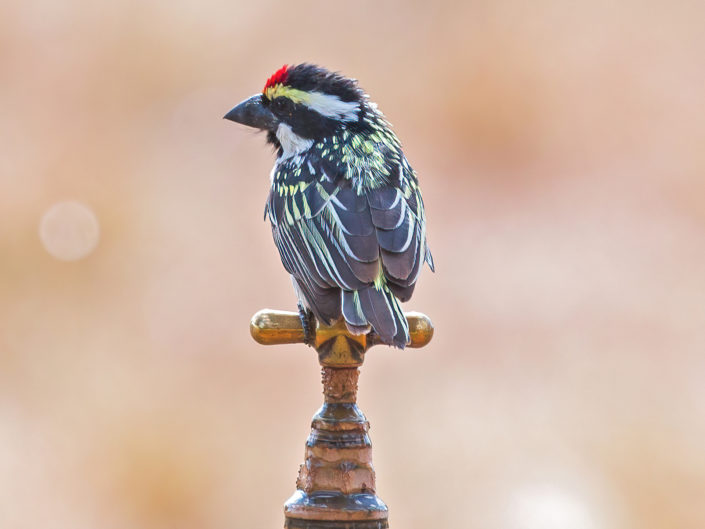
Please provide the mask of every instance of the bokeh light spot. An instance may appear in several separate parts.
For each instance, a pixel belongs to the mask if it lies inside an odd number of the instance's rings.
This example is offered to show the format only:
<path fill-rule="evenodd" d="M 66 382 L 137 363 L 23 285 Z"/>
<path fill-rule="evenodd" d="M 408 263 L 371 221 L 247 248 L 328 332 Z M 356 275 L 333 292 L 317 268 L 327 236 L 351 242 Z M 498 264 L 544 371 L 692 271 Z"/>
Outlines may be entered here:
<path fill-rule="evenodd" d="M 560 488 L 549 486 L 537 486 L 522 490 L 514 499 L 511 511 L 511 528 L 519 529 L 596 529 L 594 517 L 587 504 L 578 496 Z"/>
<path fill-rule="evenodd" d="M 42 216 L 39 227 L 39 234 L 42 244 L 48 253 L 58 260 L 67 261 L 75 261 L 85 258 L 93 252 L 99 242 L 100 230 L 98 219 L 92 210 L 84 204 L 73 201 L 66 201 L 53 204 Z"/>

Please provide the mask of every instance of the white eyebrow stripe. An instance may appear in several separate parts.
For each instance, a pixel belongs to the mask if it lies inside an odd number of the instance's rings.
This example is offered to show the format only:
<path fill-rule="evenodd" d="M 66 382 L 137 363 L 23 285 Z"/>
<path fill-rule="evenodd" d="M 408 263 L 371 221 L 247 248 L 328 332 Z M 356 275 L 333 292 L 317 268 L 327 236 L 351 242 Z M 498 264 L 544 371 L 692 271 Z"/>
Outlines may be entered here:
<path fill-rule="evenodd" d="M 327 117 L 332 118 L 338 118 L 347 121 L 357 120 L 359 116 L 359 103 L 354 101 L 350 102 L 346 102 L 334 95 L 314 91 L 308 93 L 304 104 L 310 108 Z"/>

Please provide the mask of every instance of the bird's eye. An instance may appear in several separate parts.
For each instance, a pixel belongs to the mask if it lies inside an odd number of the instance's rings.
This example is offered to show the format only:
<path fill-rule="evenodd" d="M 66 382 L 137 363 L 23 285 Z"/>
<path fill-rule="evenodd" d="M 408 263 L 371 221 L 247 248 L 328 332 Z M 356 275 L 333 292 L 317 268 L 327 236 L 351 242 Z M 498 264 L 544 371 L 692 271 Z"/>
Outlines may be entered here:
<path fill-rule="evenodd" d="M 292 102 L 289 98 L 285 97 L 276 97 L 272 102 L 272 107 L 274 111 L 281 113 L 285 113 L 290 111 L 292 107 Z"/>

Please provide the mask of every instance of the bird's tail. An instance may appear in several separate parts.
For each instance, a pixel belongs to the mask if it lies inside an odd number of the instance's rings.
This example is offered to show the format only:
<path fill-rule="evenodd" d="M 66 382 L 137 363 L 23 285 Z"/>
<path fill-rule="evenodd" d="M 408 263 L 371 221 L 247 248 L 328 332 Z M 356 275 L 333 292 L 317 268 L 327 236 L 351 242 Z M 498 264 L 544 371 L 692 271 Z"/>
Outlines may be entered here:
<path fill-rule="evenodd" d="M 409 332 L 408 323 L 395 296 L 384 282 L 378 282 L 359 290 L 342 292 L 342 312 L 348 328 L 350 332 L 358 334 L 366 331 L 371 326 L 384 343 L 403 349 L 409 342 Z"/>

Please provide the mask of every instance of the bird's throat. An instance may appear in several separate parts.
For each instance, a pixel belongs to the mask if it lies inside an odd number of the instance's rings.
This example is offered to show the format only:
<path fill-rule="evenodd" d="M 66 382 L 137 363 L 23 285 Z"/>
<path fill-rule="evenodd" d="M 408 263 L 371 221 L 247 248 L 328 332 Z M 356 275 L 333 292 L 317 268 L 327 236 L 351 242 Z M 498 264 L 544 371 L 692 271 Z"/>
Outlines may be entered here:
<path fill-rule="evenodd" d="M 294 133 L 291 127 L 284 123 L 280 123 L 276 131 L 276 136 L 282 148 L 282 153 L 279 159 L 286 159 L 306 151 L 310 149 L 313 145 L 313 140 L 304 138 Z"/>

